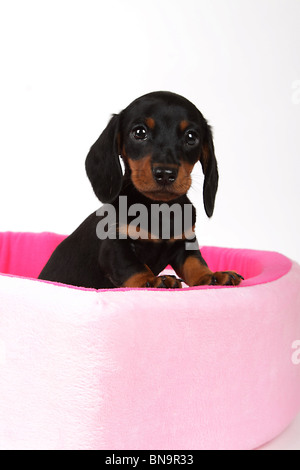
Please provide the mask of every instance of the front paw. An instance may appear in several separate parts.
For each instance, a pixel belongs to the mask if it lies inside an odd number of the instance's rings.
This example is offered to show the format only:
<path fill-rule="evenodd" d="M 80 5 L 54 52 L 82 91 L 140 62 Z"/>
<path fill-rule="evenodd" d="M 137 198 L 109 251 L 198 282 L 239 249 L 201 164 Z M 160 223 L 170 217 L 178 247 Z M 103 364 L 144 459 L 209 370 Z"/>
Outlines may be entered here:
<path fill-rule="evenodd" d="M 239 274 L 233 271 L 227 271 L 223 272 L 219 271 L 212 274 L 211 281 L 209 285 L 220 285 L 231 286 L 235 286 L 239 285 L 242 280 L 244 280 L 244 278 Z"/>
<path fill-rule="evenodd" d="M 151 288 L 182 288 L 181 280 L 175 276 L 171 275 L 167 275 L 155 276 L 152 271 L 148 267 L 146 269 L 129 277 L 123 284 L 122 287 L 137 288 L 135 287 L 142 288 L 146 288 L 144 287 Z"/>
<path fill-rule="evenodd" d="M 147 281 L 145 287 L 160 288 L 167 288 L 171 289 L 180 288 L 182 287 L 181 280 L 176 277 L 177 276 L 169 275 L 161 275 L 163 276 L 158 276 L 153 278 L 153 279 Z"/>
<path fill-rule="evenodd" d="M 235 286 L 239 285 L 242 280 L 244 280 L 244 278 L 239 274 L 233 271 L 218 271 L 216 272 L 207 274 L 201 277 L 195 285 L 210 285 L 231 286 Z"/>

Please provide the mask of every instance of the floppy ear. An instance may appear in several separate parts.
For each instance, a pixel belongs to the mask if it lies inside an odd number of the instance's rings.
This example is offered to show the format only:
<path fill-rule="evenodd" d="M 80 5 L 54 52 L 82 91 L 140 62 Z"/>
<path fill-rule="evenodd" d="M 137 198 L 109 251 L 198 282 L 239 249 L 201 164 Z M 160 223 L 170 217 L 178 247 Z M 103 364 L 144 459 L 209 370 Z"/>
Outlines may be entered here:
<path fill-rule="evenodd" d="M 208 217 L 212 216 L 214 210 L 215 198 L 218 186 L 218 180 L 219 178 L 217 164 L 214 149 L 212 133 L 210 126 L 206 122 L 206 127 L 205 132 L 200 159 L 201 164 L 204 175 L 203 198 L 205 210 Z"/>
<path fill-rule="evenodd" d="M 85 164 L 87 175 L 92 185 L 94 191 L 99 200 L 104 203 L 112 202 L 118 195 L 121 189 L 122 181 L 122 172 L 119 157 L 118 139 L 119 125 L 119 115 L 113 115 L 107 126 L 91 148 L 87 156 Z"/>

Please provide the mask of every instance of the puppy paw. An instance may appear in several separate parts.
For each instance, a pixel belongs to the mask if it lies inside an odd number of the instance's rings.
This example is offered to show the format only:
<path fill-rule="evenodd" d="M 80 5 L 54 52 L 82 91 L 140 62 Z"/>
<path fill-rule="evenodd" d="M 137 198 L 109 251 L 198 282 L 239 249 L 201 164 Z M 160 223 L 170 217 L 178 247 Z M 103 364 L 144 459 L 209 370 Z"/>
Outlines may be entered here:
<path fill-rule="evenodd" d="M 161 275 L 163 276 L 158 276 L 153 279 L 149 280 L 146 284 L 145 287 L 163 288 L 167 288 L 171 289 L 180 288 L 182 287 L 181 280 L 172 275 Z"/>
<path fill-rule="evenodd" d="M 244 278 L 239 274 L 233 271 L 227 271 L 223 272 L 219 271 L 212 274 L 211 279 L 209 285 L 220 285 L 231 286 L 235 286 L 239 285 L 242 280 L 244 280 Z"/>
<path fill-rule="evenodd" d="M 181 280 L 175 276 L 171 275 L 166 275 L 156 276 L 151 272 L 149 268 L 139 273 L 137 273 L 132 276 L 123 283 L 122 287 L 128 287 L 133 288 L 131 287 L 148 288 L 162 288 L 173 289 L 182 287 Z"/>
<path fill-rule="evenodd" d="M 216 272 L 211 272 L 201 276 L 194 285 L 214 285 L 231 286 L 235 286 L 239 285 L 244 278 L 239 274 L 233 271 L 218 271 Z"/>

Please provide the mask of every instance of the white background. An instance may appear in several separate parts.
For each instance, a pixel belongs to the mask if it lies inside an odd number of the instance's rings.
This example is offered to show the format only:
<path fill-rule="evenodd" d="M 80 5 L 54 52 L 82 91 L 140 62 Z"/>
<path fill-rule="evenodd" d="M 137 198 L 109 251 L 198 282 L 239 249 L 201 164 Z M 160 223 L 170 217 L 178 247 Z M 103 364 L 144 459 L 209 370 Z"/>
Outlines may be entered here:
<path fill-rule="evenodd" d="M 84 170 L 85 156 L 113 113 L 117 113 L 139 95 L 156 90 L 168 90 L 182 94 L 195 103 L 213 127 L 220 174 L 220 183 L 214 216 L 207 220 L 202 203 L 202 176 L 199 164 L 190 195 L 198 210 L 197 232 L 200 244 L 276 250 L 300 262 L 299 224 L 300 74 L 300 0 L 153 0 L 149 3 L 138 0 L 0 0 L 0 202 L 0 231 L 51 231 L 67 234 L 72 232 L 84 218 L 99 207 Z"/>

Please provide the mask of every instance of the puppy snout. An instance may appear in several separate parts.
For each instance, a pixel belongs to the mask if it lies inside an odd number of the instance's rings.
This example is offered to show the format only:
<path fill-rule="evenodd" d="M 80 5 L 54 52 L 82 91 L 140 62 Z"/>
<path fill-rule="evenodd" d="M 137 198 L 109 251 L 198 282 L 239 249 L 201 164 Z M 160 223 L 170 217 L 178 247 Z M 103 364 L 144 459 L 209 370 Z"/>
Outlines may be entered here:
<path fill-rule="evenodd" d="M 178 169 L 176 168 L 171 168 L 160 166 L 158 167 L 153 168 L 152 173 L 153 171 L 153 176 L 155 180 L 159 185 L 166 186 L 171 184 L 174 183 L 177 177 L 178 173 Z"/>

